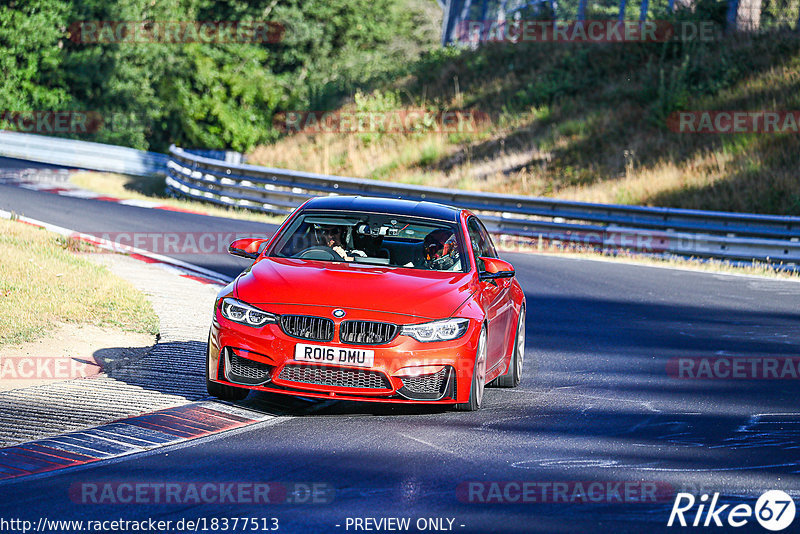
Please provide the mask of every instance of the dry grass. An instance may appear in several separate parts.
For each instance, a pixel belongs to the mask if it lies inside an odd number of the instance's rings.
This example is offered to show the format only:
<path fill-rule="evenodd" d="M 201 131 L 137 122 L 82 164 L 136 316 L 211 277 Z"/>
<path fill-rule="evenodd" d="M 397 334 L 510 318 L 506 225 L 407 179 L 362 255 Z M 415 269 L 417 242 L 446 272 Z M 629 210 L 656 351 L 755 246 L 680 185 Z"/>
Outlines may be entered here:
<path fill-rule="evenodd" d="M 445 172 L 425 171 L 418 167 L 419 159 L 435 161 L 452 148 L 448 146 L 446 136 L 441 134 L 429 134 L 414 136 L 395 136 L 383 135 L 378 142 L 366 142 L 353 135 L 340 135 L 326 134 L 316 136 L 300 135 L 287 138 L 276 144 L 257 147 L 248 157 L 248 162 L 260 165 L 318 173 L 386 180 L 412 184 L 423 184 L 435 186 L 446 186 L 448 181 Z"/>
<path fill-rule="evenodd" d="M 137 177 L 111 173 L 93 172 L 86 171 L 73 174 L 70 179 L 73 184 L 84 189 L 117 198 L 128 200 L 142 200 L 155 202 L 181 210 L 187 210 L 211 216 L 255 221 L 276 224 L 282 222 L 282 217 L 272 216 L 242 209 L 227 208 L 204 202 L 170 197 L 166 193 L 164 178 L 159 176 Z"/>
<path fill-rule="evenodd" d="M 157 334 L 159 322 L 149 301 L 129 283 L 113 275 L 104 267 L 95 264 L 68 249 L 76 246 L 44 230 L 20 222 L 0 220 L 0 287 L 0 345 L 30 341 L 45 335 L 52 326 L 60 322 L 118 327 L 128 331 Z"/>

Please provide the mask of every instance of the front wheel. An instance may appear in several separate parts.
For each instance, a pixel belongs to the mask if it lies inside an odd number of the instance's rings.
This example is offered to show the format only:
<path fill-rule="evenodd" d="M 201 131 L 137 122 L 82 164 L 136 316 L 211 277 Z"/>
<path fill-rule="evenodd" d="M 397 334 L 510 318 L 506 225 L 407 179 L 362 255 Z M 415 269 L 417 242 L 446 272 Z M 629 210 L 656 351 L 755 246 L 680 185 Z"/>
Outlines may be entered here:
<path fill-rule="evenodd" d="M 509 388 L 517 387 L 521 381 L 523 364 L 525 353 L 525 310 L 523 307 L 520 312 L 513 350 L 508 371 L 494 380 L 492 385 L 500 387 Z"/>
<path fill-rule="evenodd" d="M 250 390 L 222 384 L 211 381 L 209 376 L 210 370 L 209 364 L 210 356 L 210 344 L 208 344 L 206 352 L 206 364 L 205 369 L 207 392 L 212 396 L 227 401 L 237 401 L 242 400 L 248 396 Z"/>
<path fill-rule="evenodd" d="M 486 328 L 483 327 L 480 334 L 472 376 L 469 400 L 465 403 L 456 404 L 455 409 L 459 411 L 475 411 L 481 408 L 484 393 L 486 374 L 487 340 Z"/>

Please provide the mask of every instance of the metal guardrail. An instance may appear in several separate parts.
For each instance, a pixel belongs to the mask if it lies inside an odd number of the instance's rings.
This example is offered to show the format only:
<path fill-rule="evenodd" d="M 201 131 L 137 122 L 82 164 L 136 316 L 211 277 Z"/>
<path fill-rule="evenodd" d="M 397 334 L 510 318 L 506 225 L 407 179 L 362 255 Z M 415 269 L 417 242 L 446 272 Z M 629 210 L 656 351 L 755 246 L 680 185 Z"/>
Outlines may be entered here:
<path fill-rule="evenodd" d="M 800 217 L 611 205 L 423 187 L 371 180 L 333 176 L 233 163 L 202 157 L 173 146 L 169 156 L 111 145 L 0 130 L 0 156 L 69 167 L 137 175 L 165 173 L 168 188 L 175 194 L 231 207 L 240 207 L 273 215 L 286 215 L 308 198 L 323 195 L 362 195 L 432 201 L 468 208 L 479 213 L 489 229 L 503 240 L 515 240 L 526 245 L 539 245 L 545 240 L 597 247 L 737 260 L 759 260 L 796 266 L 800 261 Z"/>
<path fill-rule="evenodd" d="M 165 173 L 168 157 L 164 154 L 149 152 L 113 145 L 15 132 L 0 131 L 0 156 L 76 168 L 143 176 L 158 173 Z"/>
<path fill-rule="evenodd" d="M 167 166 L 167 185 L 175 194 L 228 206 L 235 206 L 269 214 L 286 215 L 308 198 L 323 195 L 362 195 L 432 201 L 467 208 L 480 213 L 490 230 L 506 239 L 542 240 L 568 242 L 586 246 L 737 260 L 757 260 L 788 264 L 800 263 L 800 217 L 793 217 L 619 205 L 607 205 L 551 199 L 421 187 L 403 184 L 325 175 L 240 164 L 232 164 L 195 155 L 173 146 Z"/>

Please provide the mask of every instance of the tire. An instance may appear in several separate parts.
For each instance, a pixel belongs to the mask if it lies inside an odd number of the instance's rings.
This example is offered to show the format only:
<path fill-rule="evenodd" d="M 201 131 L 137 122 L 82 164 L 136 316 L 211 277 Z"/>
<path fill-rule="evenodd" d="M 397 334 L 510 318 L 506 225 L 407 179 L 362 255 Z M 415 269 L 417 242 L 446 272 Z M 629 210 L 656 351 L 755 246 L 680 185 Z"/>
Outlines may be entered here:
<path fill-rule="evenodd" d="M 507 388 L 513 388 L 518 386 L 521 380 L 523 364 L 525 355 L 525 310 L 523 307 L 520 312 L 515 338 L 513 351 L 508 371 L 494 380 L 492 386 Z"/>
<path fill-rule="evenodd" d="M 242 400 L 248 396 L 249 390 L 247 389 L 221 384 L 211 381 L 209 377 L 209 357 L 210 345 L 207 343 L 205 372 L 206 380 L 206 385 L 208 394 L 221 400 L 230 401 L 237 401 Z"/>
<path fill-rule="evenodd" d="M 480 409 L 482 404 L 485 386 L 487 347 L 487 339 L 486 328 L 483 327 L 480 334 L 473 370 L 469 398 L 468 402 L 456 404 L 454 408 L 458 411 L 475 411 Z"/>

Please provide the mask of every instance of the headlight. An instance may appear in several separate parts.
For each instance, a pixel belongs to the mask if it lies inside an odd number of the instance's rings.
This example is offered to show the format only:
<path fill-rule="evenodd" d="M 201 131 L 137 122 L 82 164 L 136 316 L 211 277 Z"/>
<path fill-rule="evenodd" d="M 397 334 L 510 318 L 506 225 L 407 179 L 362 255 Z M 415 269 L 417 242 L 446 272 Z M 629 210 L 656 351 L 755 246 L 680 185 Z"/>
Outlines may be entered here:
<path fill-rule="evenodd" d="M 259 309 L 233 298 L 224 298 L 220 306 L 221 314 L 226 318 L 234 322 L 245 325 L 255 327 L 259 327 L 269 323 L 273 323 L 277 322 L 277 316 Z"/>
<path fill-rule="evenodd" d="M 409 336 L 421 342 L 429 342 L 451 340 L 461 337 L 467 330 L 469 324 L 469 320 L 464 318 L 452 319 L 440 320 L 422 324 L 414 325 L 406 325 L 402 327 L 401 334 Z"/>

